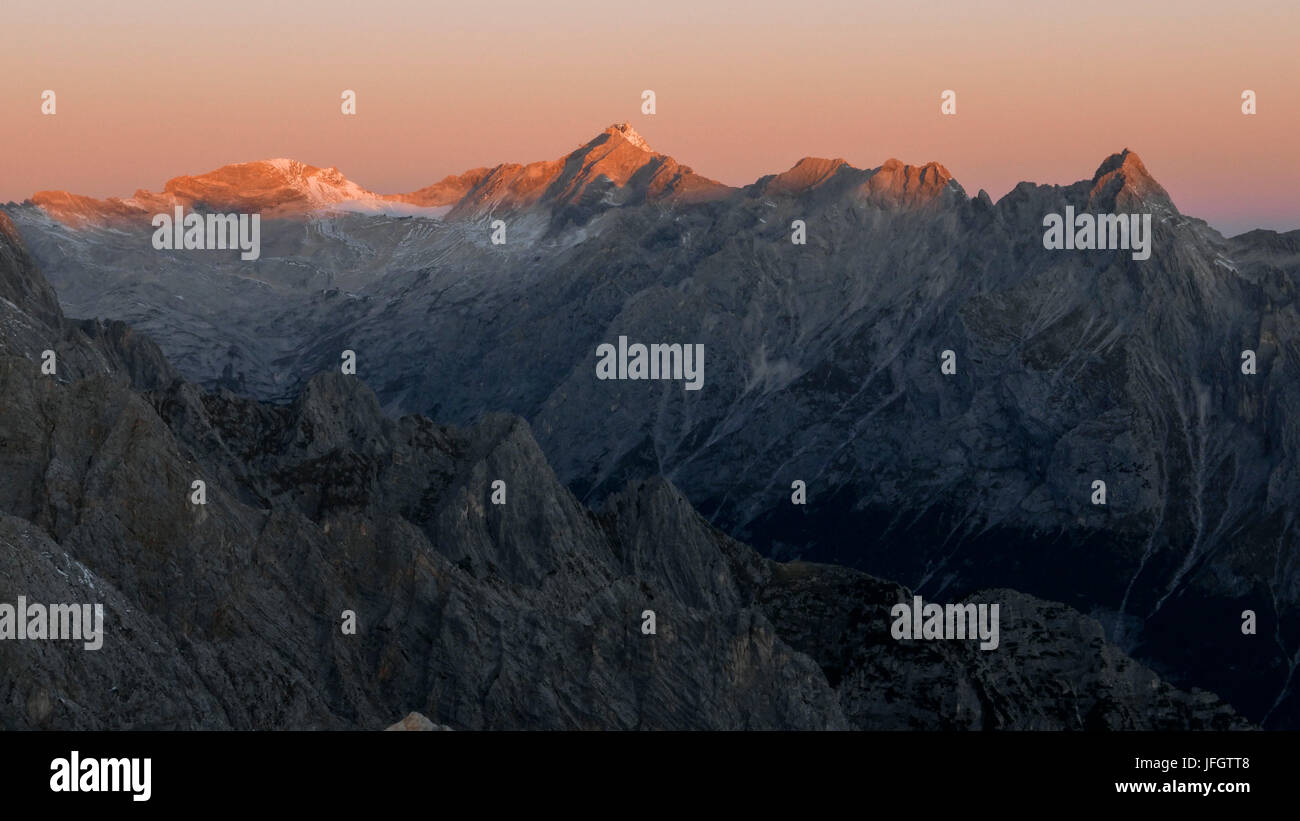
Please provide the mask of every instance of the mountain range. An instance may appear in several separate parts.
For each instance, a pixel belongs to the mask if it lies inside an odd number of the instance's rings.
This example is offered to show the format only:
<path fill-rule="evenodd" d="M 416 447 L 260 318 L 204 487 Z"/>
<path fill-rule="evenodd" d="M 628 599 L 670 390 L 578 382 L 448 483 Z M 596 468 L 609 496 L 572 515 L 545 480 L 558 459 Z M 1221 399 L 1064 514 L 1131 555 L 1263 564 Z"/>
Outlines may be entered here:
<path fill-rule="evenodd" d="M 1300 583 L 1292 502 L 1300 495 L 1300 432 L 1287 410 L 1297 405 L 1299 232 L 1256 231 L 1229 238 L 1180 211 L 1133 151 L 1107 156 L 1091 176 L 1069 186 L 1021 184 L 995 203 L 984 191 L 971 198 L 942 165 L 886 162 L 874 170 L 814 157 L 739 189 L 721 185 L 654 151 L 629 126 L 618 124 L 559 160 L 474 170 L 409 194 L 375 195 L 331 170 L 278 159 L 168 181 L 162 193 L 102 201 L 46 191 L 5 208 L 67 315 L 110 318 L 155 340 L 180 377 L 242 409 L 228 413 L 261 431 L 230 464 L 257 459 L 261 441 L 289 435 L 261 417 L 292 414 L 338 370 L 342 351 L 353 351 L 382 428 L 415 414 L 475 430 L 500 411 L 521 416 L 573 504 L 617 507 L 629 489 L 665 480 L 712 527 L 776 560 L 827 563 L 889 579 L 932 598 L 960 599 L 993 588 L 1061 603 L 1097 622 L 1111 643 L 1178 687 L 1211 690 L 1262 727 L 1300 727 L 1294 670 L 1300 658 Z M 234 252 L 157 252 L 149 245 L 149 217 L 178 205 L 202 211 L 262 212 L 262 259 L 243 263 Z M 679 383 L 596 380 L 594 350 L 618 339 L 704 344 L 704 389 L 685 392 Z M 1042 246 L 1043 216 L 1064 211 L 1153 214 L 1152 257 L 1137 261 L 1124 251 L 1049 251 Z M 455 727 L 452 717 L 419 704 L 393 703 L 382 721 L 415 709 Z M 807 483 L 807 505 L 791 504 L 793 482 Z M 1242 633 L 1243 611 L 1258 615 L 1258 634 Z M 794 221 L 805 222 L 807 244 L 790 242 Z M 1107 483 L 1106 505 L 1093 504 L 1094 481 Z M 490 241 L 496 219 L 506 223 L 505 244 Z M 955 355 L 956 374 L 940 371 L 943 352 Z M 1254 353 L 1256 372 L 1243 373 L 1243 351 Z"/>
<path fill-rule="evenodd" d="M 407 194 L 378 195 L 349 180 L 336 168 L 321 169 L 295 160 L 281 158 L 228 165 L 208 173 L 170 179 L 159 193 L 141 190 L 130 197 L 99 200 L 62 191 L 38 191 L 30 201 L 60 222 L 80 226 L 131 226 L 178 206 L 210 212 L 260 213 L 267 218 L 301 216 L 328 211 L 389 214 L 469 216 L 502 210 L 544 206 L 560 211 L 578 212 L 599 206 L 663 200 L 704 201 L 726 195 L 731 189 L 677 164 L 672 158 L 652 151 L 642 137 L 625 123 L 614 125 L 567 156 L 557 160 L 474 169 Z"/>
<path fill-rule="evenodd" d="M 388 418 L 363 381 L 337 373 L 318 373 L 290 405 L 273 405 L 195 386 L 177 375 L 154 343 L 121 323 L 66 319 L 7 216 L 0 219 L 0 600 L 48 603 L 97 602 L 107 610 L 102 648 L 87 652 L 78 642 L 0 641 L 0 727 L 7 729 L 378 729 L 407 714 L 400 726 L 482 729 L 1240 729 L 1251 726 L 1212 693 L 1176 690 L 1104 639 L 1101 625 L 1069 608 L 1006 590 L 983 591 L 1006 615 L 996 662 L 969 643 L 894 641 L 888 637 L 889 611 L 911 591 L 846 568 L 769 561 L 709 526 L 663 478 L 631 483 L 598 513 L 582 507 L 554 476 L 523 419 L 496 413 L 465 429 L 440 426 L 423 417 Z M 496 478 L 508 482 L 504 505 L 488 502 Z M 194 480 L 206 481 L 209 496 L 200 504 L 191 496 Z M 56 350 L 56 373 L 44 372 L 44 350 Z M 354 635 L 340 628 L 350 611 L 358 621 Z"/>

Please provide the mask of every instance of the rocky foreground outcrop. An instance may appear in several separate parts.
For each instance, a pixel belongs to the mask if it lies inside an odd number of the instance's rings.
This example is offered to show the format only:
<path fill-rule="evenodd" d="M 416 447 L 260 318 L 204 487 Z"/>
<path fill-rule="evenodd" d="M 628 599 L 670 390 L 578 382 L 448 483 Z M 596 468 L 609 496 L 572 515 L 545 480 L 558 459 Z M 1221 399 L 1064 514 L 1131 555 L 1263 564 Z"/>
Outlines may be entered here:
<path fill-rule="evenodd" d="M 400 721 L 393 724 L 385 729 L 389 731 L 415 731 L 419 732 L 432 731 L 444 731 L 452 729 L 444 725 L 439 725 L 434 723 L 422 714 L 413 711 Z"/>
<path fill-rule="evenodd" d="M 0 727 L 7 729 L 378 728 L 414 710 L 449 728 L 799 728 L 1230 728 L 1248 725 L 1213 695 L 1175 690 L 1104 640 L 1100 625 L 1066 607 L 1004 590 L 983 591 L 971 600 L 1001 602 L 1001 646 L 985 653 L 969 642 L 897 642 L 889 636 L 889 608 L 911 592 L 847 568 L 771 562 L 708 525 L 665 479 L 632 482 L 597 513 L 583 507 L 552 473 L 525 421 L 494 414 L 467 428 L 444 427 L 418 416 L 389 419 L 365 384 L 344 374 L 318 374 L 290 406 L 204 391 L 174 376 L 151 343 L 121 326 L 67 321 L 8 225 L 0 225 L 0 306 L 0 602 L 103 603 L 106 615 L 103 648 L 91 652 L 75 642 L 0 640 Z M 41 373 L 42 351 L 56 351 L 56 374 Z M 505 504 L 490 499 L 497 480 L 504 482 Z M 345 610 L 355 614 L 356 634 L 345 632 Z M 646 611 L 654 611 L 655 632 L 645 634 Z"/>

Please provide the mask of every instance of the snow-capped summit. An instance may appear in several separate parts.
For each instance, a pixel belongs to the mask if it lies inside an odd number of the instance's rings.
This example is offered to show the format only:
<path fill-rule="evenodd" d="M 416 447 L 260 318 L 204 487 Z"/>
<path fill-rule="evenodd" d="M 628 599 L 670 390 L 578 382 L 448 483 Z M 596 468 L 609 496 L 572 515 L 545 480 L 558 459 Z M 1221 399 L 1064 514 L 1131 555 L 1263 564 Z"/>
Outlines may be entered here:
<path fill-rule="evenodd" d="M 349 180 L 335 168 L 319 168 L 286 157 L 267 160 L 232 164 L 198 176 L 181 176 L 168 181 L 163 191 L 174 196 L 183 203 L 201 203 L 207 207 L 220 210 L 292 213 L 311 211 L 343 202 L 378 201 L 380 197 Z"/>
<path fill-rule="evenodd" d="M 620 136 L 636 147 L 646 152 L 655 153 L 642 136 L 626 122 L 622 122 L 613 124 L 604 130 L 603 134 L 616 135 Z"/>
<path fill-rule="evenodd" d="M 326 211 L 353 211 L 365 213 L 440 213 L 446 209 L 429 210 L 401 201 L 400 197 L 380 195 L 354 183 L 335 167 L 319 168 L 288 157 L 229 164 L 203 174 L 174 177 L 165 183 L 161 192 L 139 190 L 132 197 L 100 200 L 60 191 L 40 191 L 31 200 L 56 220 L 75 226 L 137 224 L 156 213 L 168 213 L 176 207 L 213 212 L 259 213 L 269 218 L 292 217 Z"/>

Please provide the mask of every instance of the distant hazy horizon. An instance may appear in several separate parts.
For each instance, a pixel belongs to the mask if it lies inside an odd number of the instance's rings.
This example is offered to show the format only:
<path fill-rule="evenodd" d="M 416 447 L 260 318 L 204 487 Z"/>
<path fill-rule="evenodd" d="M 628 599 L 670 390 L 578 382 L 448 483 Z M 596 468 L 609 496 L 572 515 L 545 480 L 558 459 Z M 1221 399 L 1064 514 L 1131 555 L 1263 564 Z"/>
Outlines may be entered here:
<path fill-rule="evenodd" d="M 0 89 L 0 201 L 28 199 L 36 190 L 61 189 L 96 197 L 123 196 L 229 163 L 283 156 L 338 169 L 360 185 L 384 193 L 412 191 L 469 168 L 557 158 L 617 121 L 628 121 L 657 149 L 711 178 L 736 186 L 787 169 L 803 156 L 841 157 L 861 168 L 877 167 L 887 159 L 942 163 L 972 196 L 982 187 L 996 200 L 1021 181 L 1062 185 L 1090 177 L 1105 156 L 1129 147 L 1184 211 L 1231 235 L 1251 228 L 1300 229 L 1300 152 L 1297 148 L 1300 10 L 1294 2 L 991 3 L 975 9 L 947 3 L 776 2 L 616 4 L 591 0 L 542 6 L 510 0 L 483 5 L 392 2 L 232 3 L 189 9 L 149 0 L 121 10 L 77 0 L 64 5 L 8 0 L 2 22 L 15 35 L 0 59 L 6 81 Z M 957 91 L 957 116 L 939 115 L 940 92 Z M 357 91 L 357 116 L 339 114 L 341 90 Z M 40 114 L 42 90 L 57 92 L 58 114 Z M 1257 115 L 1239 111 L 1244 88 L 1258 94 Z M 639 112 L 644 88 L 657 94 L 657 114 Z"/>

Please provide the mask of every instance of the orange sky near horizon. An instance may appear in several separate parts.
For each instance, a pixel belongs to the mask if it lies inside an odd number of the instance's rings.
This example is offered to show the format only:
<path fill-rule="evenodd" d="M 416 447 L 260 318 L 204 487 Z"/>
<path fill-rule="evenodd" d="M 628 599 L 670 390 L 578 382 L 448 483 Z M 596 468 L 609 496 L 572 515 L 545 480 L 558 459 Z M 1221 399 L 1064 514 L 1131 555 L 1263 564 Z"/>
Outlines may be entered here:
<path fill-rule="evenodd" d="M 366 2 L 176 4 L 142 0 L 121 8 L 80 0 L 64 3 L 5 0 L 0 26 L 8 35 L 0 66 L 0 202 L 25 199 L 37 190 L 62 189 L 93 196 L 122 196 L 233 162 L 283 156 L 338 169 L 366 188 L 387 193 L 411 191 L 473 167 L 560 157 L 614 122 L 627 120 L 656 148 L 708 176 L 736 186 L 788 168 L 802 156 L 843 157 L 858 167 L 876 167 L 888 158 L 944 164 L 972 196 L 982 187 L 997 199 L 1022 180 L 1063 184 L 1090 177 L 1103 158 L 1126 147 L 1136 151 L 1181 209 L 1231 234 L 1253 227 L 1300 229 L 1300 4 L 1293 2 L 934 2 L 927 0 L 881 4 L 843 0 L 625 3 L 603 0 L 546 3 L 500 0 L 477 3 Z M 940 91 L 957 91 L 957 116 L 940 115 Z M 357 116 L 339 113 L 341 90 L 357 91 Z M 1242 89 L 1258 93 L 1258 115 L 1241 114 Z M 640 114 L 641 90 L 657 92 L 657 114 Z M 40 114 L 42 90 L 57 92 L 57 115 Z"/>

